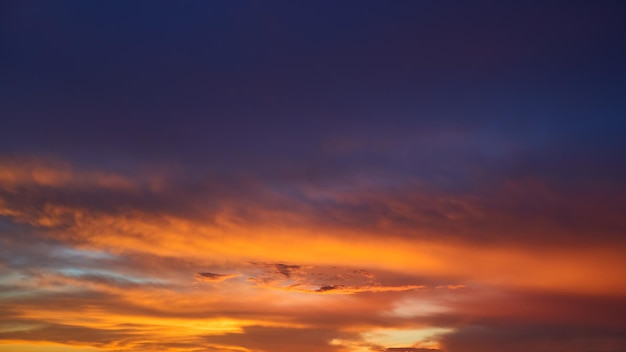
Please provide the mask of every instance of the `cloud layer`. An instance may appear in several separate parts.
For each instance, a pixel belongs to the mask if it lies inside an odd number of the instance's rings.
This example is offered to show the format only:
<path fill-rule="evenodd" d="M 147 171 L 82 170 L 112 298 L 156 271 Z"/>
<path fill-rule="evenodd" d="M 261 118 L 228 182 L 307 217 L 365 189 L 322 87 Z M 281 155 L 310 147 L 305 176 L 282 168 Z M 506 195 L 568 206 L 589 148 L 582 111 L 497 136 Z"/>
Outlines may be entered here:
<path fill-rule="evenodd" d="M 222 188 L 218 198 L 202 185 L 194 196 L 186 197 L 185 212 L 170 211 L 169 201 L 178 197 L 179 180 L 168 174 L 144 176 L 85 171 L 66 163 L 13 157 L 2 168 L 1 197 L 3 224 L 1 303 L 4 312 L 2 339 L 9 346 L 47 343 L 121 351 L 169 350 L 264 351 L 290 350 L 303 345 L 313 351 L 385 351 L 405 350 L 486 351 L 513 348 L 551 351 L 566 348 L 587 352 L 600 345 L 606 351 L 621 351 L 626 342 L 623 337 L 625 283 L 615 271 L 624 265 L 623 245 L 601 236 L 583 246 L 573 239 L 566 248 L 559 234 L 538 249 L 535 235 L 521 238 L 516 235 L 488 244 L 484 241 L 509 222 L 522 223 L 527 214 L 487 205 L 499 196 L 428 193 L 411 195 L 390 192 L 385 186 L 355 185 L 349 191 L 315 193 L 306 182 L 299 187 L 309 193 L 276 193 L 270 185 L 256 184 L 247 198 Z M 315 211 L 323 202 L 334 209 L 350 208 L 353 203 L 376 205 L 379 199 L 397 214 L 408 214 L 404 220 L 376 220 L 381 225 L 349 227 L 353 216 L 368 218 L 381 210 L 352 210 L 338 222 L 323 222 Z M 480 228 L 484 233 L 469 232 L 462 238 L 451 238 L 446 227 L 487 218 L 491 218 L 493 226 Z M 549 221 L 529 224 L 538 232 L 567 229 Z M 418 199 L 424 204 L 441 204 L 440 212 L 421 212 L 411 203 Z M 521 190 L 513 204 L 523 203 L 526 192 Z M 540 195 L 542 184 L 526 184 Z M 512 199 L 511 188 L 503 188 L 507 199 Z M 544 205 L 546 197 L 535 196 L 536 201 Z M 157 188 L 151 181 L 162 180 Z"/>

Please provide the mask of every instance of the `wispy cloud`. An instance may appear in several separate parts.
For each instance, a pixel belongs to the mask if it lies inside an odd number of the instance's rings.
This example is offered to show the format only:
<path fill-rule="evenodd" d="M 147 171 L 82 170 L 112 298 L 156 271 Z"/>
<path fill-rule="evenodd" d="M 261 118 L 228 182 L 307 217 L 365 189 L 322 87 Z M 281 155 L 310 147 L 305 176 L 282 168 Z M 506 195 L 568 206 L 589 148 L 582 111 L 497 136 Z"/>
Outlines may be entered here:
<path fill-rule="evenodd" d="M 233 278 L 237 277 L 240 275 L 238 274 L 220 274 L 204 272 L 205 273 L 196 273 L 194 276 L 195 280 L 199 282 L 219 282 Z"/>

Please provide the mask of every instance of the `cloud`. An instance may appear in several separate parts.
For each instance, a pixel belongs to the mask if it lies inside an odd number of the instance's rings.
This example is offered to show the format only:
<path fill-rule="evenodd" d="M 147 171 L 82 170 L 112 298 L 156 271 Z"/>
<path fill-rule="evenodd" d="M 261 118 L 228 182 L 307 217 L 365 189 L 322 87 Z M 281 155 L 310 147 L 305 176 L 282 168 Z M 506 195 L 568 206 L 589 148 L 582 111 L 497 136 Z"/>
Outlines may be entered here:
<path fill-rule="evenodd" d="M 615 291 L 626 292 L 626 284 L 615 275 L 606 275 L 613 267 L 623 265 L 622 243 L 611 243 L 623 224 L 616 210 L 621 208 L 620 192 L 591 200 L 550 188 L 544 181 L 507 181 L 472 193 L 447 191 L 422 182 L 407 182 L 391 186 L 377 183 L 353 184 L 346 188 L 338 187 L 352 180 L 341 180 L 336 187 L 322 187 L 303 180 L 288 180 L 279 188 L 270 180 L 247 181 L 235 178 L 227 181 L 205 175 L 189 179 L 177 174 L 164 173 L 150 176 L 118 176 L 131 181 L 132 187 L 111 189 L 107 183 L 94 182 L 83 188 L 80 181 L 47 181 L 32 176 L 20 187 L 14 185 L 19 178 L 7 177 L 4 187 L 0 182 L 0 213 L 12 222 L 40 232 L 41 236 L 75 246 L 130 255 L 150 255 L 176 258 L 184 251 L 186 260 L 201 261 L 209 257 L 218 258 L 222 261 L 246 261 L 269 262 L 279 259 L 307 264 L 367 267 L 372 264 L 388 271 L 403 272 L 407 270 L 426 278 L 444 278 L 448 282 L 472 281 L 490 284 L 601 292 Z M 59 168 L 68 180 L 79 180 L 94 172 L 74 167 L 48 166 Z M 565 218 L 584 219 L 595 226 L 581 225 L 580 238 L 593 239 L 591 243 L 577 244 L 579 230 L 561 224 L 571 222 Z M 297 277 L 300 268 L 278 263 L 272 268 L 284 278 Z M 298 287 L 312 292 L 324 286 L 351 286 L 343 282 L 315 280 L 314 287 Z M 17 157 L 6 170 L 30 169 L 30 160 L 21 165 Z M 161 181 L 156 187 L 151 183 L 154 178 Z M 248 194 L 235 187 L 239 182 Z M 591 210 L 584 204 L 597 204 Z M 562 211 L 569 213 L 561 221 Z M 565 248 L 563 240 L 572 240 Z M 590 237 L 590 232 L 602 234 Z M 522 220 L 519 214 L 529 215 Z"/>
<path fill-rule="evenodd" d="M 529 351 L 546 352 L 561 351 L 584 352 L 622 352 L 626 347 L 626 340 L 622 329 L 611 330 L 605 329 L 599 330 L 588 327 L 558 326 L 539 324 L 527 325 L 519 324 L 511 325 L 494 325 L 490 326 L 474 325 L 468 325 L 451 334 L 445 336 L 442 341 L 442 345 L 445 351 L 454 352 L 490 352 L 503 351 L 520 352 Z"/>
<path fill-rule="evenodd" d="M 48 158 L 0 155 L 0 184 L 4 190 L 8 190 L 15 191 L 20 188 L 37 186 L 48 187 L 66 187 L 81 188 L 86 191 L 89 187 L 94 187 L 112 190 L 117 190 L 132 191 L 136 186 L 132 180 L 119 174 L 111 172 L 105 172 L 97 170 L 82 170 L 73 168 L 70 164 L 63 160 Z"/>
<path fill-rule="evenodd" d="M 435 288 L 438 288 L 454 290 L 461 289 L 467 287 L 464 285 L 455 285 L 450 284 L 446 285 L 440 285 Z"/>
<path fill-rule="evenodd" d="M 626 203 L 626 190 L 618 184 L 608 183 L 601 185 L 590 183 L 563 185 L 533 176 L 513 178 L 503 175 L 475 180 L 471 188 L 449 189 L 427 179 L 407 178 L 390 171 L 382 171 L 366 177 L 358 170 L 346 170 L 339 175 L 328 175 L 323 182 L 308 179 L 305 173 L 283 176 L 266 176 L 253 179 L 240 176 L 208 173 L 191 177 L 184 171 L 170 171 L 157 167 L 148 168 L 151 172 L 136 170 L 124 173 L 89 169 L 63 161 L 4 155 L 0 178 L 0 213 L 19 221 L 47 228 L 76 226 L 82 217 L 94 216 L 122 218 L 131 214 L 133 218 L 155 221 L 161 216 L 204 225 L 241 224 L 248 226 L 273 226 L 277 224 L 289 228 L 314 228 L 328 232 L 340 231 L 346 235 L 357 232 L 362 236 L 375 237 L 381 232 L 392 238 L 433 241 L 456 238 L 471 243 L 532 244 L 545 239 L 549 232 L 550 242 L 543 245 L 556 246 L 574 241 L 589 241 L 588 232 L 602 233 L 593 237 L 594 243 L 601 244 L 616 240 L 626 227 L 618 212 Z"/>
<path fill-rule="evenodd" d="M 269 342 L 254 340 L 260 331 L 291 333 L 303 341 L 314 341 L 311 350 L 351 352 L 360 349 L 380 352 L 391 346 L 412 346 L 408 344 L 372 344 L 362 339 L 362 332 L 394 329 L 408 331 L 436 327 L 459 330 L 438 338 L 452 351 L 471 339 L 462 334 L 481 335 L 470 327 L 479 326 L 510 333 L 510 340 L 522 339 L 513 332 L 533 325 L 566 328 L 580 326 L 596 331 L 613 331 L 622 325 L 623 302 L 618 299 L 626 290 L 625 281 L 614 271 L 624 265 L 621 243 L 606 246 L 612 237 L 606 230 L 620 224 L 610 207 L 620 208 L 619 197 L 585 198 L 594 192 L 577 194 L 547 187 L 545 181 L 510 181 L 472 192 L 448 190 L 418 182 L 387 184 L 349 174 L 321 185 L 294 177 L 283 182 L 270 177 L 244 182 L 245 177 L 226 180 L 207 174 L 186 175 L 163 173 L 147 176 L 132 172 L 122 174 L 51 163 L 44 166 L 20 165 L 18 157 L 6 168 L 8 176 L 0 179 L 0 258 L 3 274 L 0 280 L 0 308 L 14 326 L 49 327 L 39 332 L 63 331 L 84 336 L 63 342 L 102 346 L 103 350 L 116 348 L 113 341 L 132 351 L 205 348 L 238 351 L 269 348 Z M 568 245 L 561 240 L 580 236 L 559 223 L 559 217 L 587 213 L 598 226 L 600 236 L 581 248 L 574 240 Z M 611 347 L 620 341 L 608 336 L 589 336 L 583 346 L 606 343 Z M 115 335 L 119 321 L 127 322 L 134 335 Z M 593 199 L 600 212 L 591 214 L 581 201 Z M 554 230 L 555 236 L 546 237 L 542 246 L 535 246 L 538 234 Z M 165 337 L 158 343 L 148 343 L 156 330 Z M 101 339 L 110 329 L 113 338 L 110 343 Z M 34 339 L 35 334 L 19 333 L 21 339 Z M 320 338 L 306 340 L 307 329 Z M 505 346 L 509 341 L 493 341 L 493 346 Z M 521 222 L 519 213 L 528 216 L 528 222 Z M 526 346 L 537 347 L 540 343 L 530 341 Z M 564 337 L 559 346 L 569 345 Z"/>
<path fill-rule="evenodd" d="M 395 347 L 393 348 L 388 348 L 383 351 L 386 352 L 432 352 L 441 351 L 438 349 L 419 348 L 407 347 Z"/>
<path fill-rule="evenodd" d="M 253 350 L 257 350 L 267 352 L 290 352 L 294 351 L 313 352 L 340 352 L 342 348 L 329 343 L 335 338 L 342 336 L 348 337 L 356 334 L 342 333 L 331 329 L 309 328 L 296 329 L 290 328 L 272 328 L 257 326 L 245 327 L 242 333 L 238 334 L 227 334 L 222 336 L 208 337 L 205 340 L 210 343 L 218 343 L 241 346 Z"/>
<path fill-rule="evenodd" d="M 194 276 L 195 280 L 199 282 L 219 282 L 233 278 L 239 276 L 239 274 L 222 274 L 210 273 L 206 272 L 204 273 L 196 273 Z"/>
<path fill-rule="evenodd" d="M 412 284 L 396 285 L 382 285 L 376 281 L 375 275 L 365 270 L 333 266 L 314 266 L 290 265 L 283 263 L 266 264 L 262 263 L 250 263 L 254 266 L 264 269 L 261 273 L 252 276 L 247 279 L 260 287 L 312 294 L 346 294 L 417 290 L 425 288 L 425 286 Z"/>
<path fill-rule="evenodd" d="M 283 275 L 288 278 L 291 276 L 292 271 L 296 271 L 300 269 L 301 269 L 301 267 L 296 265 L 288 265 L 280 263 L 272 265 L 277 271 Z"/>
<path fill-rule="evenodd" d="M 344 286 L 340 285 L 330 285 L 326 286 L 323 286 L 314 291 L 317 292 L 322 292 L 334 290 L 340 290 L 344 288 Z"/>
<path fill-rule="evenodd" d="M 413 291 L 426 288 L 422 285 L 412 285 L 390 286 L 375 285 L 369 286 L 354 286 L 332 285 L 325 286 L 321 286 L 313 291 L 309 289 L 296 286 L 288 288 L 294 291 L 310 293 L 318 293 L 341 294 L 369 293 L 384 292 Z"/>

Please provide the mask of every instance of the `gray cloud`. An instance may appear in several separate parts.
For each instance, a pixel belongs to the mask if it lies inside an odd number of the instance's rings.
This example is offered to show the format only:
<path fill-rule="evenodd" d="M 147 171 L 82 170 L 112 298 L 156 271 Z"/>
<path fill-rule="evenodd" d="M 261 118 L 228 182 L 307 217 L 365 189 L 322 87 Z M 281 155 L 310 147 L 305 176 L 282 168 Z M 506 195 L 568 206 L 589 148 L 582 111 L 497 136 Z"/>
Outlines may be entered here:
<path fill-rule="evenodd" d="M 320 293 L 349 294 L 371 292 L 404 291 L 421 289 L 425 286 L 407 282 L 395 285 L 385 285 L 380 283 L 372 273 L 362 269 L 321 266 L 312 266 L 290 265 L 283 263 L 251 263 L 252 265 L 264 269 L 261 273 L 251 275 L 247 280 L 259 286 L 268 288 L 307 293 Z"/>
<path fill-rule="evenodd" d="M 454 333 L 445 336 L 442 341 L 443 349 L 448 352 L 493 352 L 500 351 L 523 352 L 529 351 L 544 352 L 562 351 L 581 352 L 623 352 L 626 348 L 626 337 L 624 329 L 595 329 L 591 327 L 562 325 L 561 326 L 539 324 L 530 325 L 524 324 L 509 324 L 485 326 L 481 325 L 470 325 L 462 327 Z"/>
<path fill-rule="evenodd" d="M 239 276 L 239 274 L 220 274 L 204 272 L 205 273 L 198 273 L 194 275 L 195 280 L 201 282 L 219 282 L 232 278 Z"/>

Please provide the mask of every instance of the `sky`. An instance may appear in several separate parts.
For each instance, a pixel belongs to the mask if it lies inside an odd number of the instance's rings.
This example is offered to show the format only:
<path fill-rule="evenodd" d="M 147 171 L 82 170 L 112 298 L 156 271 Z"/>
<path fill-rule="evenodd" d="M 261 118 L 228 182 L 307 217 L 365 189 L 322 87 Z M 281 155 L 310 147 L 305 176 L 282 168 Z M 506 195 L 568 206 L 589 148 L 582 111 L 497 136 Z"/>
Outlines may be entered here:
<path fill-rule="evenodd" d="M 626 4 L 622 1 L 108 1 L 7 1 L 0 3 L 0 352 L 626 352 Z"/>

